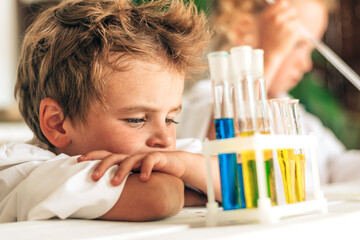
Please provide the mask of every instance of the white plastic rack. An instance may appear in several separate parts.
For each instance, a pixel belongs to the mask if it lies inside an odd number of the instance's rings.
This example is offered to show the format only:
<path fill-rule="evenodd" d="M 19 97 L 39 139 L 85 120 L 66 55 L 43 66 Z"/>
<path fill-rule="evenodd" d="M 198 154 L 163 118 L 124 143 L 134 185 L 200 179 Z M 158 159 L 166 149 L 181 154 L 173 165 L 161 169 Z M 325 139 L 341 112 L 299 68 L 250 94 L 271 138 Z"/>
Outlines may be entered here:
<path fill-rule="evenodd" d="M 317 145 L 318 145 L 316 137 L 313 135 L 292 136 L 288 135 L 268 135 L 256 134 L 248 137 L 238 137 L 229 139 L 215 140 L 210 141 L 206 139 L 203 145 L 203 153 L 206 158 L 207 184 L 208 197 L 206 223 L 207 226 L 216 226 L 219 222 L 228 221 L 237 221 L 241 222 L 248 221 L 257 221 L 261 223 L 277 223 L 281 218 L 286 217 L 305 214 L 313 212 L 327 213 L 327 201 L 323 193 L 320 188 L 320 182 L 318 164 L 316 156 Z M 275 206 L 271 206 L 271 201 L 267 194 L 266 175 L 262 151 L 266 149 L 288 149 L 295 148 L 309 149 L 310 153 L 313 183 L 313 196 L 312 200 L 288 204 L 283 203 Z M 255 150 L 258 191 L 259 195 L 257 208 L 247 209 L 242 209 L 223 211 L 215 200 L 215 196 L 210 159 L 210 155 L 216 155 L 226 153 L 238 153 L 244 150 Z M 309 164 L 308 158 L 306 155 L 306 164 Z M 277 164 L 276 160 L 273 164 Z"/>

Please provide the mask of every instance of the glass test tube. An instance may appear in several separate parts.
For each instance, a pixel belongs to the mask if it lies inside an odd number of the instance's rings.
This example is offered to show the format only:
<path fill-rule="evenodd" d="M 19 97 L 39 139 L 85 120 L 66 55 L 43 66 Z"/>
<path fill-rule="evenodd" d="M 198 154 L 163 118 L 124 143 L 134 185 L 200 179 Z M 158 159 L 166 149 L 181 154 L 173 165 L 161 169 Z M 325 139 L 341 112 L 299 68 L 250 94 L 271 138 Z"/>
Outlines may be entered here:
<path fill-rule="evenodd" d="M 208 58 L 210 67 L 210 73 L 212 81 L 214 116 L 216 134 L 216 138 L 219 139 L 231 138 L 235 136 L 234 132 L 233 113 L 233 108 L 230 96 L 229 79 L 229 69 L 228 56 L 227 52 L 221 51 L 219 52 L 213 52 L 208 54 Z M 237 165 L 237 158 L 236 153 L 231 153 L 227 154 L 218 154 L 220 171 L 222 198 L 222 205 L 224 210 L 238 209 L 241 207 Z"/>
<path fill-rule="evenodd" d="M 295 191 L 295 166 L 294 149 L 277 149 L 278 162 L 280 166 L 284 189 L 285 197 L 287 204 L 296 202 Z M 288 104 L 289 98 L 281 98 L 279 99 L 272 99 L 270 100 L 272 116 L 273 116 L 274 129 L 274 133 L 277 134 L 287 135 L 291 134 L 291 125 L 289 108 Z"/>
<path fill-rule="evenodd" d="M 245 208 L 246 207 L 245 194 L 244 186 L 243 173 L 243 165 L 241 160 L 241 156 L 239 153 L 237 156 L 238 177 L 239 186 L 240 190 L 240 204 L 241 208 Z M 231 93 L 231 98 L 233 103 L 235 103 L 236 99 L 235 97 L 237 89 L 237 85 L 235 80 L 232 62 L 232 58 L 230 54 L 229 56 L 229 74 Z M 238 131 L 236 127 L 237 125 L 237 118 L 234 118 L 235 136 L 238 135 Z M 235 113 L 235 104 L 233 104 L 234 111 Z"/>
<path fill-rule="evenodd" d="M 263 155 L 265 167 L 265 171 L 267 183 L 267 193 L 272 205 L 277 205 L 277 197 L 275 179 L 274 164 L 273 157 L 273 153 L 272 149 L 266 149 L 264 150 L 263 151 Z M 260 134 L 264 134 L 266 135 L 271 134 L 270 128 L 269 111 L 269 104 L 267 100 L 260 100 L 256 102 L 258 117 L 257 124 L 258 122 L 258 130 Z"/>
<path fill-rule="evenodd" d="M 261 49 L 253 49 L 252 52 L 252 75 L 254 80 L 255 90 L 255 98 L 259 100 L 256 101 L 257 112 L 258 116 L 257 120 L 257 124 L 258 129 L 261 134 L 270 134 L 269 103 L 267 99 L 267 94 L 265 81 L 264 76 L 264 62 L 263 57 L 264 51 Z M 267 149 L 263 151 L 263 156 L 265 163 L 265 171 L 267 183 L 267 192 L 273 206 L 277 204 L 277 199 L 274 168 L 273 153 L 271 149 Z"/>
<path fill-rule="evenodd" d="M 296 201 L 300 202 L 306 200 L 305 185 L 305 158 L 304 149 L 299 148 L 301 149 L 294 149 L 295 169 L 295 193 Z M 289 107 L 291 124 L 292 134 L 297 135 L 301 135 L 303 134 L 302 130 L 300 114 L 299 109 L 299 100 L 297 99 L 290 99 L 289 102 Z"/>
<path fill-rule="evenodd" d="M 248 46 L 241 46 L 232 49 L 234 74 L 235 75 L 233 83 L 234 91 L 235 113 L 236 111 L 235 125 L 237 135 L 241 137 L 250 136 L 257 132 L 264 134 L 270 134 L 269 114 L 266 89 L 263 74 L 263 50 L 258 49 L 253 50 Z M 238 166 L 242 165 L 246 203 L 247 208 L 252 208 L 257 207 L 258 192 L 257 173 L 256 169 L 255 150 L 242 151 L 238 156 Z M 274 170 L 272 150 L 264 150 L 263 154 L 267 183 L 267 192 L 268 196 L 271 200 L 272 206 L 277 204 Z"/>
<path fill-rule="evenodd" d="M 236 124 L 237 136 L 244 137 L 253 135 L 256 130 L 257 122 L 256 124 L 257 118 L 255 103 L 254 86 L 254 82 L 251 76 L 251 46 L 239 46 L 231 49 L 232 60 L 234 73 L 234 94 L 236 118 Z M 253 208 L 257 207 L 258 191 L 257 175 L 256 171 L 255 150 L 243 150 L 238 155 L 238 164 L 243 166 L 242 167 L 245 196 L 246 208 Z"/>

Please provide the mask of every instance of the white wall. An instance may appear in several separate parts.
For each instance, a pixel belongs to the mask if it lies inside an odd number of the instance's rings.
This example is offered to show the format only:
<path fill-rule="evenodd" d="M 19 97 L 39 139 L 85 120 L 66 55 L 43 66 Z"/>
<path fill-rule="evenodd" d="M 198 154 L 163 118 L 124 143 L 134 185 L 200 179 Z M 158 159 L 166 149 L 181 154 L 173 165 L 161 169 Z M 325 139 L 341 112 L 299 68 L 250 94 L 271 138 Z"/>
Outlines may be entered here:
<path fill-rule="evenodd" d="M 17 46 L 18 48 L 18 26 L 17 17 L 16 0 L 0 0 L 0 27 L 1 31 L 0 36 L 0 109 L 4 109 L 10 106 L 14 102 L 13 91 L 14 86 L 16 78 L 17 57 L 18 53 Z"/>

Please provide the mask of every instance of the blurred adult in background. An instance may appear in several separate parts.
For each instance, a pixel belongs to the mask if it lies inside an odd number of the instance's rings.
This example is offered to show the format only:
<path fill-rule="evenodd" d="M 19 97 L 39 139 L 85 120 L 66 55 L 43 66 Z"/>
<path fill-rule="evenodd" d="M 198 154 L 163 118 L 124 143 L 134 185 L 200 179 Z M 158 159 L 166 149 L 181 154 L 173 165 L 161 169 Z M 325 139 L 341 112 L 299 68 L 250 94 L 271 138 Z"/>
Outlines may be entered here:
<path fill-rule="evenodd" d="M 270 5 L 264 0 L 215 0 L 213 5 L 211 19 L 215 32 L 210 51 L 229 51 L 231 47 L 242 45 L 249 45 L 253 48 L 259 48 L 264 50 L 264 72 L 269 98 L 273 98 L 287 96 L 288 92 L 299 83 L 305 73 L 312 69 L 311 53 L 315 47 L 299 32 L 297 25 L 301 24 L 317 39 L 321 39 L 327 27 L 329 11 L 333 9 L 336 3 L 330 0 L 280 0 Z M 305 133 L 313 132 L 318 138 L 319 145 L 318 154 L 321 182 L 326 183 L 346 181 L 360 179 L 360 150 L 348 151 L 329 129 L 325 128 L 317 117 L 301 109 L 301 116 Z M 179 137 L 195 137 L 201 140 L 206 138 L 215 139 L 212 110 L 211 83 L 210 79 L 204 79 L 192 86 L 183 96 L 183 109 L 179 119 L 179 123 L 177 131 Z"/>

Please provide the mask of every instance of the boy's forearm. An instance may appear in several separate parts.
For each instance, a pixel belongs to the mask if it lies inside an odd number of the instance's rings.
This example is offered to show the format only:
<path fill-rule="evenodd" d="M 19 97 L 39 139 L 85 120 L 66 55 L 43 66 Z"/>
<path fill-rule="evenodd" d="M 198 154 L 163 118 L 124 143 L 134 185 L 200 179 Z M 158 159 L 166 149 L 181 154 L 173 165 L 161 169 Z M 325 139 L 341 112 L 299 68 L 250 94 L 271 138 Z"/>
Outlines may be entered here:
<path fill-rule="evenodd" d="M 154 172 L 149 180 L 145 182 L 139 180 L 138 174 L 131 174 L 128 178 L 126 182 L 122 193 L 116 204 L 107 213 L 100 217 L 100 219 L 127 221 L 148 221 L 161 219 L 175 215 L 181 210 L 184 205 L 184 185 L 181 179 L 170 175 L 169 174 Z"/>
<path fill-rule="evenodd" d="M 199 189 L 205 193 L 207 193 L 206 169 L 205 158 L 203 155 L 199 154 L 186 153 L 186 159 L 183 160 L 187 166 L 185 172 L 181 178 L 184 182 L 189 184 Z M 211 165 L 213 182 L 215 190 L 215 197 L 217 201 L 221 201 L 220 173 L 219 172 L 218 158 L 214 155 L 211 159 Z"/>

